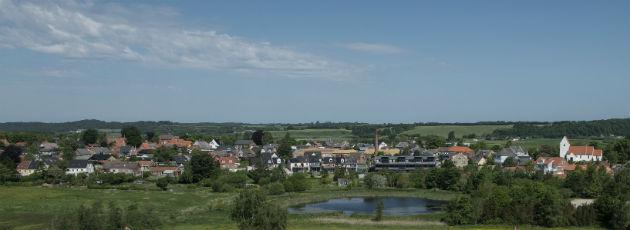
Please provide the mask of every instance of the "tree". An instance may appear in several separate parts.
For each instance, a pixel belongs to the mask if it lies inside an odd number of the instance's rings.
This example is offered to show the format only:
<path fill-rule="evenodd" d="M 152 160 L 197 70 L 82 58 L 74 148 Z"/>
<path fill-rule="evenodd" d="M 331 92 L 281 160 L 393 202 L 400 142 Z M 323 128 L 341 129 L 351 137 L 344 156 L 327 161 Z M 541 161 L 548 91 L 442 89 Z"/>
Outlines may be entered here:
<path fill-rule="evenodd" d="M 150 142 L 153 142 L 154 138 L 156 138 L 156 136 L 155 132 L 151 131 L 147 131 L 149 132 L 146 132 L 146 140 Z"/>
<path fill-rule="evenodd" d="M 306 175 L 303 173 L 294 173 L 294 174 L 287 178 L 285 182 L 284 183 L 284 187 L 287 192 L 301 192 L 306 191 L 309 187 L 308 180 L 306 179 Z"/>
<path fill-rule="evenodd" d="M 168 189 L 169 179 L 170 178 L 164 177 L 163 177 L 156 180 L 156 186 L 165 191 Z"/>
<path fill-rule="evenodd" d="M 12 181 L 16 181 L 18 179 L 17 174 L 18 174 L 15 168 L 12 168 L 8 167 L 4 164 L 1 164 L 0 162 L 0 184 L 4 184 L 4 183 Z"/>
<path fill-rule="evenodd" d="M 449 131 L 447 140 L 450 142 L 455 141 L 456 139 L 455 132 L 451 130 L 452 131 Z"/>
<path fill-rule="evenodd" d="M 142 138 L 140 130 L 137 127 L 133 126 L 127 126 L 122 129 L 121 133 L 126 139 L 127 144 L 135 147 L 139 147 L 142 143 Z"/>
<path fill-rule="evenodd" d="M 245 189 L 239 193 L 238 197 L 235 198 L 233 202 L 233 206 L 230 213 L 230 218 L 234 221 L 238 223 L 239 229 L 244 230 L 256 229 L 271 230 L 282 230 L 286 229 L 287 217 L 287 211 L 274 203 L 269 202 L 263 192 L 257 189 L 253 189 Z"/>
<path fill-rule="evenodd" d="M 192 172 L 191 168 L 192 168 L 190 161 L 189 161 L 185 163 L 184 170 L 180 176 L 179 179 L 179 183 L 190 184 L 190 183 L 194 183 L 193 180 Z"/>
<path fill-rule="evenodd" d="M 286 161 L 292 157 L 292 153 L 293 151 L 292 147 L 290 143 L 286 141 L 281 141 L 281 142 L 278 147 L 278 149 L 277 151 L 280 157 L 285 161 Z"/>
<path fill-rule="evenodd" d="M 460 197 L 449 202 L 445 209 L 447 213 L 443 220 L 450 225 L 455 225 L 476 224 L 476 218 L 474 215 L 474 208 L 471 199 L 466 197 Z"/>
<path fill-rule="evenodd" d="M 426 138 L 425 147 L 429 149 L 432 149 L 444 146 L 446 144 L 446 140 L 443 137 L 439 136 L 427 136 Z"/>
<path fill-rule="evenodd" d="M 17 165 L 18 164 L 19 164 L 21 160 L 20 157 L 22 155 L 23 149 L 15 145 L 8 145 L 2 153 L 0 153 L 0 164 L 4 164 L 6 167 L 15 169 Z"/>
<path fill-rule="evenodd" d="M 219 163 L 213 158 L 206 154 L 198 153 L 192 155 L 190 162 L 192 177 L 194 183 L 198 182 L 206 178 L 210 178 L 211 177 L 216 176 L 219 170 Z"/>
<path fill-rule="evenodd" d="M 375 215 L 372 220 L 377 222 L 382 220 L 383 217 L 384 205 L 383 201 L 379 199 L 379 200 L 375 208 Z"/>
<path fill-rule="evenodd" d="M 386 186 L 387 182 L 387 178 L 377 173 L 369 173 L 365 176 L 364 180 L 364 184 L 370 189 L 380 188 L 384 188 Z"/>
<path fill-rule="evenodd" d="M 86 144 L 94 144 L 97 142 L 98 138 L 98 131 L 95 129 L 87 129 L 82 133 L 81 140 Z"/>
<path fill-rule="evenodd" d="M 502 165 L 504 167 L 513 167 L 517 165 L 516 159 L 515 158 L 510 156 L 506 158 Z"/>
<path fill-rule="evenodd" d="M 264 132 L 263 137 L 263 144 L 265 145 L 274 143 L 274 138 L 271 132 Z"/>

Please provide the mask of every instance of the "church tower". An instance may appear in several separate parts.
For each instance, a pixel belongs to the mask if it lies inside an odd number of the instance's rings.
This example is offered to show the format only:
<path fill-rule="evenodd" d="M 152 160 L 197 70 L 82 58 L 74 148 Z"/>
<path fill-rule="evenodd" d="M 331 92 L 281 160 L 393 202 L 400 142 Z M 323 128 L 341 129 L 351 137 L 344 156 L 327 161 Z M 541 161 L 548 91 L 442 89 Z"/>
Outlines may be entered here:
<path fill-rule="evenodd" d="M 566 136 L 564 136 L 559 145 L 559 149 L 560 149 L 559 155 L 561 158 L 565 158 L 568 151 L 569 151 L 570 145 L 569 141 Z"/>

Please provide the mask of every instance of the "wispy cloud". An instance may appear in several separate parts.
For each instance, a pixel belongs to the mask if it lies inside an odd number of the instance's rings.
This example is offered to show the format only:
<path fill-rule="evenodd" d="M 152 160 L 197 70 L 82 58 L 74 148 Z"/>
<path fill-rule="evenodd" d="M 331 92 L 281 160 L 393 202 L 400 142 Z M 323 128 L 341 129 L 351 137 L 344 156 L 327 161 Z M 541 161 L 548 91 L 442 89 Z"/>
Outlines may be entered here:
<path fill-rule="evenodd" d="M 397 54 L 402 53 L 405 51 L 403 49 L 396 46 L 386 44 L 370 43 L 357 42 L 355 43 L 351 43 L 343 44 L 342 46 L 348 49 L 356 51 L 366 52 L 380 54 Z"/>
<path fill-rule="evenodd" d="M 199 28 L 191 28 L 169 21 L 159 23 L 135 20 L 144 16 L 157 18 L 162 14 L 168 17 L 177 17 L 177 13 L 167 8 L 153 8 L 149 6 L 136 7 L 132 11 L 120 5 L 91 2 L 77 2 L 66 0 L 55 2 L 0 0 L 0 48 L 24 48 L 39 52 L 62 56 L 68 58 L 84 58 L 125 60 L 182 68 L 195 68 L 250 73 L 260 73 L 291 77 L 319 77 L 339 80 L 354 74 L 357 68 L 335 60 L 298 51 L 294 49 L 275 45 L 262 41 L 255 41 L 211 30 Z"/>

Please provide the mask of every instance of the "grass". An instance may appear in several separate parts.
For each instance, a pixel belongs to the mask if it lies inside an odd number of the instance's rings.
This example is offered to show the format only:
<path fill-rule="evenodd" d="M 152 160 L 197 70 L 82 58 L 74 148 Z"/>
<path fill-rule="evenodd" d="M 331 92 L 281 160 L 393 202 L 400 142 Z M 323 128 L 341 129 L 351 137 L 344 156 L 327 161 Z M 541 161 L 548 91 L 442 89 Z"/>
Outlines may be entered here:
<path fill-rule="evenodd" d="M 45 229 L 55 214 L 81 205 L 99 201 L 106 203 L 113 202 L 123 205 L 134 203 L 153 206 L 158 214 L 163 217 L 166 223 L 161 229 L 198 229 L 229 230 L 238 228 L 229 218 L 229 206 L 236 193 L 213 193 L 207 188 L 190 187 L 182 185 L 171 185 L 169 191 L 160 191 L 152 189 L 144 190 L 123 190 L 75 188 L 52 188 L 37 186 L 28 187 L 22 186 L 4 186 L 0 188 L 0 226 L 8 226 L 18 229 Z M 310 230 L 351 229 L 386 230 L 404 229 L 513 229 L 513 226 L 506 225 L 488 226 L 461 226 L 449 227 L 438 221 L 444 213 L 439 213 L 408 216 L 386 216 L 382 222 L 374 222 L 370 220 L 371 215 L 357 215 L 347 216 L 337 213 L 327 213 L 323 214 L 289 214 L 288 229 Z M 369 190 L 361 188 L 357 188 L 347 191 L 330 184 L 325 185 L 319 184 L 313 179 L 309 179 L 313 186 L 311 190 L 301 193 L 291 193 L 269 197 L 274 201 L 286 206 L 303 203 L 321 201 L 332 198 L 366 196 L 400 196 L 417 197 L 442 200 L 448 200 L 462 195 L 457 193 L 437 190 L 396 189 Z M 537 227 L 519 226 L 520 229 L 544 229 Z M 591 228 L 557 228 L 561 229 L 593 229 Z"/>
<path fill-rule="evenodd" d="M 300 140 L 326 140 L 331 139 L 335 140 L 342 139 L 350 139 L 354 137 L 350 130 L 344 129 L 305 129 L 301 130 L 277 131 L 268 131 L 273 135 L 274 139 L 282 139 L 288 131 L 291 137 Z"/>
<path fill-rule="evenodd" d="M 537 148 L 542 145 L 546 145 L 554 147 L 558 147 L 561 139 L 559 138 L 536 138 L 532 139 L 524 139 L 512 142 L 513 145 L 520 145 L 526 149 L 533 148 Z M 592 141 L 602 142 L 600 140 L 584 139 L 570 139 L 571 145 L 588 145 Z M 497 145 L 504 146 L 507 140 L 501 140 L 489 141 L 485 140 L 488 146 Z M 469 142 L 473 143 L 472 141 Z"/>
<path fill-rule="evenodd" d="M 436 135 L 446 137 L 448 137 L 448 133 L 451 131 L 455 132 L 456 137 L 462 137 L 463 135 L 474 134 L 479 136 L 492 133 L 495 129 L 511 128 L 513 125 L 439 125 L 437 126 L 417 126 L 410 130 L 404 132 L 401 134 L 412 135 Z"/>

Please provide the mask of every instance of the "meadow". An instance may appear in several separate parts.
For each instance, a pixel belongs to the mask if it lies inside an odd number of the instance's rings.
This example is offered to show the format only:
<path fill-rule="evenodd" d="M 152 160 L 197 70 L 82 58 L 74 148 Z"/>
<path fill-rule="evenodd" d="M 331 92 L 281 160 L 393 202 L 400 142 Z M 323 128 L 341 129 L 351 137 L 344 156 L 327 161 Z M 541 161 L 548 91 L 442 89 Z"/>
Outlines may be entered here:
<path fill-rule="evenodd" d="M 152 184 L 145 184 L 143 188 L 135 187 L 139 190 L 89 189 L 84 187 L 64 188 L 54 188 L 39 186 L 4 186 L 0 188 L 0 226 L 9 226 L 15 229 L 45 229 L 56 214 L 75 208 L 83 204 L 88 205 L 97 201 L 107 204 L 111 202 L 125 206 L 133 203 L 146 207 L 151 206 L 164 222 L 162 229 L 237 229 L 236 225 L 229 218 L 230 201 L 238 194 L 234 193 L 213 193 L 210 188 L 182 185 L 171 185 L 169 191 L 160 191 Z M 386 216 L 382 222 L 371 222 L 371 215 L 357 215 L 347 216 L 337 213 L 327 214 L 289 214 L 288 229 L 313 230 L 338 229 L 372 229 L 376 230 L 407 229 L 511 229 L 515 226 L 461 226 L 449 227 L 440 221 L 442 213 L 400 217 Z M 414 189 L 394 189 L 368 190 L 363 188 L 341 189 L 333 185 L 321 185 L 314 179 L 310 179 L 313 188 L 303 193 L 289 193 L 270 197 L 271 201 L 278 202 L 284 206 L 325 200 L 332 198 L 364 196 L 396 196 L 417 197 L 441 200 L 449 200 L 462 194 L 447 191 Z M 519 229 L 544 229 L 537 227 L 519 226 Z M 592 229 L 590 228 L 557 228 L 561 229 Z"/>
<path fill-rule="evenodd" d="M 268 131 L 273 135 L 274 139 L 279 139 L 285 136 L 286 133 L 288 132 L 292 138 L 299 140 L 326 140 L 331 139 L 335 140 L 344 139 L 350 139 L 354 137 L 350 130 L 344 129 L 303 129 L 301 130 L 275 131 Z"/>
<path fill-rule="evenodd" d="M 497 129 L 511 128 L 513 125 L 438 125 L 434 126 L 417 126 L 410 130 L 405 131 L 401 134 L 412 135 L 423 135 L 421 136 L 430 135 L 435 135 L 444 137 L 448 137 L 448 133 L 451 131 L 454 131 L 456 137 L 460 138 L 464 135 L 474 134 L 480 136 L 491 133 Z"/>

